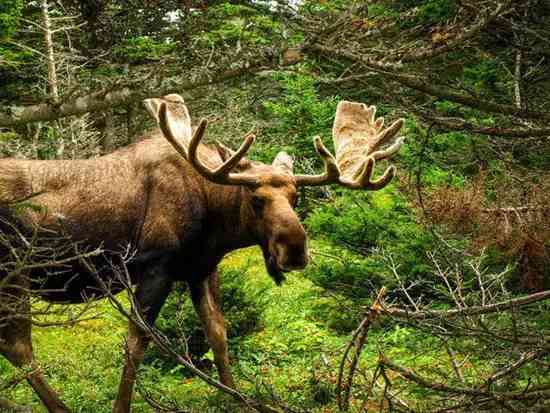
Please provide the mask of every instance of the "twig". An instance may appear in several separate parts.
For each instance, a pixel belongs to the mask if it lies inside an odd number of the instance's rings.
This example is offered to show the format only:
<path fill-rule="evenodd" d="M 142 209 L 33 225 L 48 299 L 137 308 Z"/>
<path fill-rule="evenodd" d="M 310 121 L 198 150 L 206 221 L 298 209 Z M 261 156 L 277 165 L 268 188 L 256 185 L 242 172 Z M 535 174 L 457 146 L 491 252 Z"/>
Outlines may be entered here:
<path fill-rule="evenodd" d="M 366 341 L 371 324 L 380 313 L 382 308 L 381 303 L 386 291 L 385 287 L 382 287 L 370 308 L 366 316 L 362 321 L 354 333 L 344 352 L 339 369 L 337 385 L 337 401 L 340 410 L 348 410 L 350 394 L 354 376 L 356 371 L 359 358 Z M 354 353 L 350 362 L 349 373 L 345 384 L 343 384 L 343 379 L 346 362 L 352 347 L 356 347 Z"/>

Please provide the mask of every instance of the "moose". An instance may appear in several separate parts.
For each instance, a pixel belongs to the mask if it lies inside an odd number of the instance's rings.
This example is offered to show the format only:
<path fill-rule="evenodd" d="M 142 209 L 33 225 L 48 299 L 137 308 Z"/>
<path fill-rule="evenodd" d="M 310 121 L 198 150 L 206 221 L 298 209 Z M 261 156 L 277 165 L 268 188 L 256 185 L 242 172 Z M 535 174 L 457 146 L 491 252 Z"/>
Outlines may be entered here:
<path fill-rule="evenodd" d="M 24 209 L 16 216 L 24 227 L 62 230 L 78 242 L 112 251 L 131 246 L 136 253 L 128 268 L 137 302 L 147 323 L 152 326 L 175 281 L 185 281 L 214 355 L 215 362 L 221 382 L 230 387 L 235 386 L 229 365 L 226 331 L 223 316 L 217 304 L 217 266 L 228 252 L 255 244 L 261 248 L 268 273 L 278 285 L 285 280 L 285 272 L 303 269 L 308 262 L 307 235 L 295 211 L 298 187 L 335 184 L 358 190 L 379 190 L 391 181 L 395 173 L 395 166 L 389 166 L 380 178 L 373 179 L 375 162 L 393 157 L 403 143 L 403 137 L 396 137 L 403 123 L 401 118 L 384 129 L 384 119 L 375 117 L 376 107 L 342 100 L 338 105 L 333 127 L 335 157 L 323 144 L 319 137 L 314 137 L 314 145 L 324 164 L 324 172 L 318 175 L 293 174 L 293 159 L 281 151 L 270 165 L 244 158 L 256 137 L 247 135 L 239 149 L 234 151 L 220 144 L 208 145 L 201 143 L 208 123 L 204 120 L 193 130 L 188 110 L 181 95 L 171 94 L 145 100 L 145 106 L 161 128 L 149 133 L 140 141 L 97 158 L 84 160 L 32 160 L 0 159 L 0 207 L 22 199 L 41 207 Z M 73 270 L 55 274 L 30 290 L 48 301 L 70 304 L 103 298 L 96 279 L 76 264 Z M 136 373 L 151 338 L 130 319 L 125 362 L 113 412 L 129 413 Z M 25 317 L 8 317 L 0 325 L 0 353 L 14 365 L 22 367 L 35 365 L 31 339 L 31 320 Z M 47 382 L 40 369 L 32 369 L 28 381 L 50 413 L 67 413 L 69 409 Z M 29 290 L 12 288 L 16 295 Z"/>

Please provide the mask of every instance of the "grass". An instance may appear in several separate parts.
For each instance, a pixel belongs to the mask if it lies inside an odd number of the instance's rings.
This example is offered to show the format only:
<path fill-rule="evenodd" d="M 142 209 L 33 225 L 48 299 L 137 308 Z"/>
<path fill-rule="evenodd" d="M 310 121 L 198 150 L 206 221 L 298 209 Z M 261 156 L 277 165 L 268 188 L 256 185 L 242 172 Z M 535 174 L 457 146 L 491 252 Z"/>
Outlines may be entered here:
<path fill-rule="evenodd" d="M 253 334 L 239 344 L 239 348 L 231 347 L 231 352 L 239 354 L 239 360 L 233 360 L 233 366 L 238 382 L 243 390 L 254 391 L 260 376 L 266 381 L 271 382 L 275 390 L 284 394 L 290 391 L 302 389 L 308 378 L 308 369 L 313 355 L 329 343 L 341 343 L 342 339 L 329 333 L 320 322 L 315 320 L 312 313 L 313 304 L 319 294 L 318 289 L 298 273 L 290 274 L 288 282 L 278 288 L 266 274 L 261 254 L 256 249 L 247 249 L 230 255 L 222 262 L 222 267 L 246 267 L 251 286 L 266 290 L 268 306 L 264 314 L 263 329 Z M 111 404 L 115 397 L 123 361 L 123 345 L 127 322 L 107 301 L 103 301 L 93 310 L 101 313 L 99 318 L 68 327 L 34 328 L 33 339 L 36 358 L 46 373 L 51 385 L 59 392 L 63 400 L 76 412 L 106 413 L 111 411 Z M 213 408 L 224 400 L 219 393 L 197 379 L 187 378 L 176 368 L 169 372 L 158 369 L 153 365 L 142 370 L 140 378 L 142 383 L 153 391 L 164 395 L 163 399 L 173 398 L 188 408 L 204 411 L 205 407 Z M 22 383 L 6 392 L 5 396 L 22 404 L 31 406 L 38 412 L 45 411 L 28 385 Z M 9 381 L 17 371 L 2 357 L 0 361 L 0 383 Z M 138 393 L 133 406 L 135 412 L 152 412 Z"/>
<path fill-rule="evenodd" d="M 299 273 L 292 273 L 282 287 L 277 287 L 266 274 L 261 254 L 255 249 L 247 249 L 229 255 L 221 264 L 223 268 L 246 268 L 250 289 L 264 292 L 268 304 L 263 317 L 263 328 L 229 347 L 233 357 L 232 366 L 240 389 L 254 397 L 267 392 L 278 395 L 290 405 L 302 407 L 308 411 L 327 412 L 335 411 L 333 390 L 342 350 L 349 339 L 348 335 L 339 335 L 328 327 L 319 308 L 327 304 L 333 306 L 338 304 L 336 298 L 324 295 L 322 291 Z M 34 328 L 34 345 L 36 356 L 52 385 L 74 412 L 106 413 L 111 411 L 112 402 L 115 398 L 123 360 L 123 345 L 127 321 L 105 301 L 97 305 L 102 317 L 69 327 Z M 362 367 L 372 372 L 381 351 L 400 364 L 426 371 L 434 376 L 449 374 L 449 369 L 441 366 L 448 365 L 446 353 L 435 339 L 423 336 L 406 328 L 394 328 L 379 324 L 372 330 L 363 355 Z M 180 407 L 191 411 L 212 412 L 243 411 L 242 406 L 236 405 L 224 395 L 196 379 L 187 377 L 179 366 L 167 372 L 153 363 L 140 370 L 140 383 L 163 402 L 175 401 Z M 4 392 L 3 396 L 32 407 L 38 412 L 45 411 L 28 385 L 22 383 Z M 4 359 L 0 359 L 0 383 L 8 381 L 16 372 Z M 132 409 L 136 413 L 153 412 L 140 394 L 136 394 Z M 360 405 L 362 396 L 360 391 L 351 406 Z M 415 396 L 421 401 L 423 395 L 419 393 Z M 478 370 L 470 374 L 481 374 Z"/>

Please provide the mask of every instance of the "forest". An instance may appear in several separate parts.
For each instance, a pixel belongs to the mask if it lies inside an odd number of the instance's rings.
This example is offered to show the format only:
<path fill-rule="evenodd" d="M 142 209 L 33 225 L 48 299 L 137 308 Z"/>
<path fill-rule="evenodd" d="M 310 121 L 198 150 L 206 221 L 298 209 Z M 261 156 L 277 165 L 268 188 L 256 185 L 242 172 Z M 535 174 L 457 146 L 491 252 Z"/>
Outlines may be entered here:
<path fill-rule="evenodd" d="M 309 412 L 550 412 L 550 0 L 0 0 L 0 412 L 50 413 Z"/>

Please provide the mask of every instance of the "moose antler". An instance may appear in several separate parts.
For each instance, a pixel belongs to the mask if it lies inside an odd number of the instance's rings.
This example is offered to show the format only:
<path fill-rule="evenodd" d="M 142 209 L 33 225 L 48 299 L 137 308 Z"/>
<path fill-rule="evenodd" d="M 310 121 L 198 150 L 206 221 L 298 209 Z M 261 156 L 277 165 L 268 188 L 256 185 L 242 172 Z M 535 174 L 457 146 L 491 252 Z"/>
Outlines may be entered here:
<path fill-rule="evenodd" d="M 207 121 L 203 118 L 189 141 L 187 148 L 181 137 L 176 137 L 173 132 L 172 121 L 166 105 L 163 101 L 159 108 L 159 125 L 165 137 L 178 153 L 185 159 L 203 176 L 210 181 L 215 183 L 227 185 L 239 185 L 256 186 L 259 184 L 257 176 L 243 173 L 231 173 L 231 171 L 239 163 L 251 146 L 255 139 L 254 134 L 249 134 L 245 136 L 244 141 L 240 148 L 235 152 L 225 161 L 214 169 L 206 165 L 200 158 L 199 149 L 199 145 L 204 135 L 207 125 Z"/>
<path fill-rule="evenodd" d="M 296 176 L 297 184 L 302 186 L 323 185 L 334 183 L 353 189 L 379 190 L 388 184 L 395 174 L 395 167 L 390 165 L 379 179 L 373 180 L 372 176 L 376 161 L 390 158 L 398 151 L 404 140 L 401 136 L 391 145 L 385 149 L 380 149 L 383 145 L 391 141 L 399 131 L 403 124 L 403 119 L 399 119 L 387 128 L 383 130 L 384 118 L 375 119 L 376 107 L 354 102 L 341 101 L 337 107 L 336 115 L 333 127 L 333 138 L 336 154 L 336 158 L 327 150 L 318 137 L 313 140 L 317 151 L 325 163 L 325 173 L 317 176 L 302 175 Z"/>

